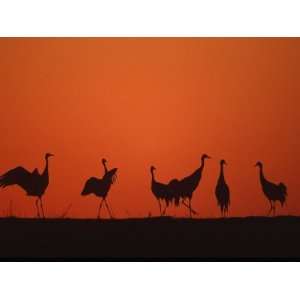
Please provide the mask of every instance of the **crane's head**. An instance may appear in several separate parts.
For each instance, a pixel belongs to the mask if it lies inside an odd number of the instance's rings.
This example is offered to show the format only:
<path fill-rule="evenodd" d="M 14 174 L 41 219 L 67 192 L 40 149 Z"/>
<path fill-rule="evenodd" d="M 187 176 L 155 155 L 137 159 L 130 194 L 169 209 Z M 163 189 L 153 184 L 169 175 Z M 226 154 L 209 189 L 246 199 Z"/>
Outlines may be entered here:
<path fill-rule="evenodd" d="M 258 161 L 255 165 L 255 167 L 260 167 L 261 169 L 263 165 L 262 162 Z"/>
<path fill-rule="evenodd" d="M 157 169 L 153 166 L 152 165 L 150 169 L 151 173 L 155 170 Z"/>
<path fill-rule="evenodd" d="M 221 166 L 222 165 L 227 165 L 226 161 L 223 159 L 220 161 Z"/>
<path fill-rule="evenodd" d="M 46 153 L 45 155 L 45 159 L 48 159 L 50 157 L 54 156 L 54 155 L 50 153 Z"/>
<path fill-rule="evenodd" d="M 211 157 L 206 154 L 203 154 L 201 158 L 202 161 L 206 159 L 210 159 Z"/>
<path fill-rule="evenodd" d="M 102 160 L 102 164 L 105 164 L 107 161 L 104 157 Z"/>

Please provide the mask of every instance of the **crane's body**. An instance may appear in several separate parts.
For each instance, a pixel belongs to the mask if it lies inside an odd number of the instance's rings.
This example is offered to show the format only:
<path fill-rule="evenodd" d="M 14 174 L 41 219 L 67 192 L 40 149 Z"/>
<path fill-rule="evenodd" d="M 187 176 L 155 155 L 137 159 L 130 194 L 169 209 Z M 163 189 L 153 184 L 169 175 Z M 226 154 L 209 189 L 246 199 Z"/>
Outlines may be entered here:
<path fill-rule="evenodd" d="M 38 202 L 40 202 L 41 210 L 42 208 L 43 217 L 45 217 L 42 203 L 42 198 L 48 186 L 49 183 L 48 158 L 54 155 L 47 153 L 45 156 L 46 163 L 45 168 L 42 174 L 39 174 L 38 170 L 36 169 L 32 172 L 27 171 L 26 169 L 20 166 L 10 170 L 4 174 L 0 178 L 0 187 L 4 188 L 12 185 L 16 185 L 20 187 L 25 191 L 28 196 L 34 196 L 39 198 L 36 200 L 37 214 L 39 218 L 40 216 L 38 205 Z"/>
<path fill-rule="evenodd" d="M 114 168 L 108 171 L 106 165 L 106 160 L 104 159 L 103 158 L 102 162 L 104 166 L 104 174 L 102 178 L 101 179 L 94 177 L 92 177 L 87 180 L 81 193 L 82 196 L 87 196 L 85 195 L 93 194 L 98 197 L 102 198 L 102 199 L 99 205 L 98 216 L 96 217 L 100 218 L 100 214 L 103 203 L 105 203 L 106 206 L 111 218 L 112 218 L 112 215 L 108 205 L 106 201 L 106 198 L 110 189 L 111 185 L 115 182 L 116 178 L 117 168 Z"/>
<path fill-rule="evenodd" d="M 204 170 L 205 159 L 210 158 L 208 155 L 204 154 L 201 159 L 201 166 L 190 175 L 185 177 L 181 180 L 173 179 L 167 184 L 160 183 L 156 181 L 154 177 L 154 173 L 155 167 L 151 167 L 150 171 L 152 176 L 151 188 L 152 192 L 157 199 L 159 203 L 160 211 L 161 213 L 161 205 L 160 200 L 164 200 L 166 203 L 166 207 L 173 202 L 177 206 L 179 205 L 181 199 L 183 205 L 189 208 L 190 213 L 190 217 L 192 217 L 192 213 L 196 213 L 191 206 L 191 201 L 193 193 L 198 186 L 202 176 L 203 168 Z M 188 199 L 188 204 L 186 204 L 185 199 Z"/>
<path fill-rule="evenodd" d="M 94 177 L 90 177 L 92 178 L 88 179 L 82 192 L 82 195 L 94 194 L 96 196 L 106 198 L 112 184 L 113 184 L 114 180 L 114 175 L 115 175 L 117 171 L 116 167 L 108 172 L 101 179 Z"/>
<path fill-rule="evenodd" d="M 269 212 L 270 214 L 273 210 L 273 214 L 275 214 L 275 207 L 276 201 L 280 201 L 282 207 L 284 203 L 286 203 L 287 192 L 287 188 L 285 184 L 281 182 L 282 183 L 276 184 L 271 182 L 266 179 L 263 172 L 263 165 L 261 162 L 257 162 L 256 166 L 260 167 L 259 168 L 259 176 L 262 189 L 264 194 L 269 201 L 271 206 Z"/>
<path fill-rule="evenodd" d="M 162 210 L 161 201 L 165 200 L 168 206 L 168 197 L 169 199 L 168 195 L 167 197 L 168 191 L 167 185 L 156 181 L 155 179 L 154 170 L 156 170 L 156 168 L 152 166 L 151 166 L 150 170 L 151 174 L 151 179 L 152 177 L 151 184 L 151 190 L 158 202 L 160 211 L 160 214 L 163 215 L 165 211 L 165 209 L 163 213 Z"/>
<path fill-rule="evenodd" d="M 217 199 L 218 206 L 219 206 L 221 211 L 221 215 L 224 217 L 228 212 L 228 210 L 230 203 L 230 193 L 229 188 L 225 180 L 224 171 L 224 165 L 227 163 L 223 160 L 221 160 L 220 163 L 220 173 L 215 190 L 215 194 Z"/>

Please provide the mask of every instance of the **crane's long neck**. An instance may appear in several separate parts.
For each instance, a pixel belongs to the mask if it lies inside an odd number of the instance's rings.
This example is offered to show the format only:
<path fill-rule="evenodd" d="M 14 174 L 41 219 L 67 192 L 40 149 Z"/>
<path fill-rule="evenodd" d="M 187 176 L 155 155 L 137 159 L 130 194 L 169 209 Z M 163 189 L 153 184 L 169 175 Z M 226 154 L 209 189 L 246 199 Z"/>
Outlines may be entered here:
<path fill-rule="evenodd" d="M 104 169 L 104 173 L 107 174 L 108 170 L 106 166 L 106 164 L 107 163 L 103 162 Z"/>
<path fill-rule="evenodd" d="M 45 158 L 46 162 L 45 168 L 43 173 L 42 176 L 48 179 L 49 175 L 48 168 L 48 157 Z"/>
<path fill-rule="evenodd" d="M 201 174 L 204 168 L 205 163 L 205 159 L 203 157 L 201 160 L 201 164 L 199 170 Z"/>
<path fill-rule="evenodd" d="M 259 171 L 260 181 L 263 182 L 265 181 L 265 178 L 263 172 L 263 166 L 259 166 Z"/>
<path fill-rule="evenodd" d="M 191 175 L 189 176 L 195 177 L 193 178 L 199 182 L 201 178 L 203 169 L 204 169 L 205 161 L 205 160 L 203 157 L 201 160 L 201 164 L 199 168 Z"/>
<path fill-rule="evenodd" d="M 224 166 L 222 163 L 220 166 L 220 177 L 219 175 L 220 180 L 224 180 Z"/>
<path fill-rule="evenodd" d="M 154 172 L 153 168 L 152 170 L 151 168 L 151 172 L 152 182 L 154 182 L 155 181 Z"/>

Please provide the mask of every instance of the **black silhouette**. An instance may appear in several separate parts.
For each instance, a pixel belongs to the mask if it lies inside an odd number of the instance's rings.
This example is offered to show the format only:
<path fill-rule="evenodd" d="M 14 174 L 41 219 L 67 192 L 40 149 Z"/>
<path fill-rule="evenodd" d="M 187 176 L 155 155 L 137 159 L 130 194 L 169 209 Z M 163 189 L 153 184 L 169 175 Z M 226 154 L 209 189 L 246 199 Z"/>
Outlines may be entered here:
<path fill-rule="evenodd" d="M 273 210 L 273 215 L 275 215 L 275 205 L 276 201 L 280 201 L 282 207 L 285 202 L 286 204 L 287 188 L 284 183 L 275 184 L 269 181 L 264 177 L 263 170 L 263 165 L 261 162 L 257 162 L 255 166 L 259 167 L 259 170 L 260 180 L 263 192 L 270 202 L 271 207 L 268 214 L 270 214 Z"/>
<path fill-rule="evenodd" d="M 117 176 L 116 173 L 118 168 L 114 168 L 108 171 L 106 165 L 106 159 L 102 159 L 102 163 L 104 167 L 104 174 L 102 178 L 100 179 L 93 177 L 92 177 L 86 181 L 83 191 L 81 193 L 82 196 L 93 194 L 97 196 L 102 198 L 102 199 L 99 205 L 98 213 L 97 217 L 98 219 L 100 218 L 100 214 L 103 203 L 104 203 L 108 211 L 111 218 L 113 218 L 111 211 L 107 203 L 106 198 L 111 186 L 115 181 Z"/>
<path fill-rule="evenodd" d="M 150 170 L 152 178 L 151 185 L 151 190 L 154 195 L 158 201 L 160 213 L 162 215 L 165 213 L 166 209 L 166 207 L 162 213 L 162 208 L 161 201 L 166 201 L 166 202 L 170 201 L 166 199 L 169 197 L 167 196 L 168 192 L 168 188 L 167 185 L 156 181 L 154 175 L 154 171 L 157 169 L 153 166 L 151 166 Z"/>
<path fill-rule="evenodd" d="M 218 207 L 219 205 L 221 210 L 221 214 L 224 218 L 228 212 L 228 208 L 230 204 L 230 193 L 228 185 L 226 183 L 224 175 L 224 165 L 226 164 L 225 160 L 221 160 L 220 163 L 220 173 L 217 184 L 215 190 L 215 194 L 217 199 L 218 205 Z"/>
<path fill-rule="evenodd" d="M 31 173 L 22 167 L 18 167 L 8 171 L 0 177 L 0 187 L 4 188 L 11 185 L 17 185 L 21 187 L 21 188 L 25 190 L 28 196 L 34 196 L 38 197 L 36 201 L 37 216 L 40 217 L 39 207 L 38 206 L 38 202 L 40 202 L 43 218 L 45 218 L 44 210 L 43 208 L 42 197 L 49 183 L 48 161 L 49 157 L 54 156 L 47 152 L 45 156 L 46 163 L 45 168 L 42 174 L 39 174 L 38 170 L 36 169 Z"/>
<path fill-rule="evenodd" d="M 210 158 L 208 155 L 204 154 L 201 159 L 201 166 L 194 172 L 189 176 L 186 177 L 181 180 L 176 179 L 172 179 L 168 184 L 161 183 L 156 181 L 154 177 L 154 173 L 155 167 L 152 166 L 150 170 L 151 171 L 152 179 L 151 189 L 153 193 L 157 199 L 159 203 L 160 213 L 163 215 L 170 203 L 174 203 L 176 207 L 180 204 L 180 200 L 182 200 L 181 202 L 184 206 L 188 207 L 190 213 L 190 217 L 192 217 L 192 214 L 197 214 L 197 212 L 191 208 L 191 204 L 192 196 L 199 183 L 201 178 L 204 165 L 205 159 Z M 165 209 L 162 213 L 160 200 L 164 200 L 166 203 Z M 188 198 L 188 204 L 184 201 Z"/>
<path fill-rule="evenodd" d="M 107 161 L 104 157 L 102 160 L 102 163 L 104 167 L 104 174 L 107 174 L 108 172 L 107 166 L 106 165 Z"/>
<path fill-rule="evenodd" d="M 161 216 L 165 215 L 168 206 L 174 201 L 176 206 L 178 206 L 180 198 L 178 189 L 179 181 L 176 179 L 171 180 L 168 184 L 161 183 L 156 181 L 154 175 L 154 171 L 157 169 L 153 166 L 151 166 L 150 171 L 152 176 L 151 189 L 152 192 L 158 201 Z M 162 212 L 162 202 L 165 201 L 165 207 Z M 193 214 L 197 214 L 196 210 L 191 209 Z M 183 205 L 189 207 L 186 203 L 183 202 Z"/>
<path fill-rule="evenodd" d="M 205 159 L 209 159 L 212 158 L 207 155 L 208 154 L 203 154 L 201 158 L 201 166 L 189 176 L 186 177 L 181 180 L 180 181 L 178 186 L 176 190 L 176 192 L 178 192 L 180 198 L 182 198 L 182 202 L 185 206 L 188 206 L 190 212 L 190 216 L 192 219 L 193 208 L 192 210 L 191 203 L 193 193 L 199 184 L 200 181 L 202 176 L 203 168 L 204 170 Z M 186 199 L 188 199 L 188 205 L 186 205 L 185 200 Z"/>

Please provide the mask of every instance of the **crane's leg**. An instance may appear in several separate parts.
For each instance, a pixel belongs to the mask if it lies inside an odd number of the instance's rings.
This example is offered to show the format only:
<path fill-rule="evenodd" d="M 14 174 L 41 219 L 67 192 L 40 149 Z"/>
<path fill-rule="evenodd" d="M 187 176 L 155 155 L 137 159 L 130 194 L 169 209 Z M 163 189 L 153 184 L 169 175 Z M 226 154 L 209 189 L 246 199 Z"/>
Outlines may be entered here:
<path fill-rule="evenodd" d="M 100 202 L 98 210 L 97 219 L 100 219 L 100 214 L 103 203 L 103 198 Z"/>
<path fill-rule="evenodd" d="M 189 199 L 189 203 L 190 217 L 191 217 L 191 219 L 193 214 L 198 215 L 198 213 L 192 208 L 191 201 L 193 199 Z"/>
<path fill-rule="evenodd" d="M 192 213 L 198 214 L 192 209 L 191 204 L 191 200 L 189 197 L 188 202 L 187 206 L 184 201 L 183 203 L 182 201 L 183 205 L 185 205 L 189 210 L 190 214 L 190 218 L 192 218 Z"/>
<path fill-rule="evenodd" d="M 40 199 L 40 204 L 42 212 L 42 217 L 45 218 L 45 216 L 43 206 L 42 198 L 40 196 L 39 201 Z"/>
<path fill-rule="evenodd" d="M 160 212 L 161 217 L 162 216 L 161 205 L 160 199 L 158 199 L 159 208 Z"/>
<path fill-rule="evenodd" d="M 104 199 L 104 202 L 109 213 L 111 219 L 113 219 L 113 217 L 110 209 L 106 201 L 106 199 Z"/>
<path fill-rule="evenodd" d="M 189 198 L 188 202 L 189 200 L 189 208 L 190 214 L 190 218 L 192 218 L 192 210 L 191 203 L 191 199 Z"/>
<path fill-rule="evenodd" d="M 40 218 L 39 208 L 38 204 L 39 200 L 39 198 L 37 198 L 35 204 L 36 204 L 37 214 L 37 218 Z"/>
<path fill-rule="evenodd" d="M 186 203 L 183 199 L 182 203 L 185 207 L 190 208 L 188 204 L 186 204 Z M 197 215 L 198 213 L 193 209 L 191 209 L 193 214 Z"/>
<path fill-rule="evenodd" d="M 271 201 L 270 204 L 271 206 L 269 211 L 268 212 L 268 216 L 269 216 L 273 209 L 273 206 Z"/>
<path fill-rule="evenodd" d="M 183 205 L 189 209 L 190 209 L 189 203 L 187 203 L 183 202 Z"/>
<path fill-rule="evenodd" d="M 168 205 L 166 205 L 162 213 L 162 217 L 163 216 L 166 214 L 167 206 Z"/>

